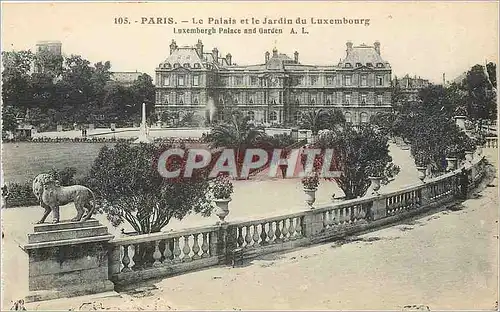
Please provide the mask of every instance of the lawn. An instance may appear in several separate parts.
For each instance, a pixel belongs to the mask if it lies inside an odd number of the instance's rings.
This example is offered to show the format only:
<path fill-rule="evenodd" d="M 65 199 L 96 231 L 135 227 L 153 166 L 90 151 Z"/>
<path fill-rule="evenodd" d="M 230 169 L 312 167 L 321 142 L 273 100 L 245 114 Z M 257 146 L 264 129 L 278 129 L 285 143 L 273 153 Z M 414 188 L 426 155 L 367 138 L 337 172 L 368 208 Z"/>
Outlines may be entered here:
<path fill-rule="evenodd" d="M 53 168 L 60 169 L 67 167 L 75 167 L 77 170 L 77 177 L 84 176 L 91 167 L 94 160 L 97 156 L 101 147 L 106 145 L 111 146 L 114 144 L 104 143 L 32 143 L 21 142 L 19 143 L 7 143 L 3 144 L 2 159 L 3 179 L 4 183 L 18 182 L 22 182 L 33 179 L 37 174 L 48 171 Z"/>

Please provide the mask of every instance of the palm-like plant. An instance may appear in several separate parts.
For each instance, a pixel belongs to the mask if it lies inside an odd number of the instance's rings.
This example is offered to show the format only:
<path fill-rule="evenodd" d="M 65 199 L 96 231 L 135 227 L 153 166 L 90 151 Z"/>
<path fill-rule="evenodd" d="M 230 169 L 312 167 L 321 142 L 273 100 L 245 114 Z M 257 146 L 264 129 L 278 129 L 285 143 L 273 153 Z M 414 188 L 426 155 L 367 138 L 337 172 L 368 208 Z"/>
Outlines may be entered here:
<path fill-rule="evenodd" d="M 261 138 L 265 136 L 263 129 L 255 126 L 250 122 L 250 118 L 237 113 L 232 115 L 231 122 L 214 126 L 206 139 L 210 144 L 212 148 L 233 148 L 236 152 L 236 163 L 240 165 L 240 160 L 243 155 L 239 155 L 248 148 L 255 147 Z"/>
<path fill-rule="evenodd" d="M 304 114 L 299 125 L 303 128 L 311 130 L 313 135 L 318 135 L 320 130 L 328 129 L 332 130 L 336 125 L 340 125 L 345 123 L 345 119 L 342 113 L 338 110 L 332 110 L 321 109 L 316 111 L 310 111 Z"/>

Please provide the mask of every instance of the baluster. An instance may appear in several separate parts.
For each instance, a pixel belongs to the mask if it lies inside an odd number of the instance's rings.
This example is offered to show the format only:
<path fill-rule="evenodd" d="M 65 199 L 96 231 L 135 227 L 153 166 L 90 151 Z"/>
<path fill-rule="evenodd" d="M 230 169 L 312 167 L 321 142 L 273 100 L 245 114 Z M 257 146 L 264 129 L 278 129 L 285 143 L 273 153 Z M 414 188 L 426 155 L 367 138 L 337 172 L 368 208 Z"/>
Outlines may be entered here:
<path fill-rule="evenodd" d="M 334 210 L 330 210 L 328 211 L 329 217 L 329 221 L 328 223 L 330 227 L 334 226 L 335 222 L 335 212 Z"/>
<path fill-rule="evenodd" d="M 191 260 L 191 258 L 189 256 L 189 255 L 191 251 L 191 247 L 190 249 L 188 238 L 189 240 L 189 235 L 185 235 L 187 236 L 184 236 L 184 245 L 182 250 L 184 255 L 182 259 L 182 261 L 186 262 Z"/>
<path fill-rule="evenodd" d="M 281 232 L 280 227 L 281 221 L 276 221 L 276 228 L 275 233 L 276 239 L 275 237 L 275 242 L 279 242 L 283 241 L 281 239 Z"/>
<path fill-rule="evenodd" d="M 350 224 L 354 223 L 355 217 L 355 207 L 357 206 L 351 206 L 349 209 L 349 222 Z"/>
<path fill-rule="evenodd" d="M 297 220 L 298 224 L 297 222 L 296 226 L 297 224 L 296 228 L 296 232 L 298 237 L 302 237 L 302 228 L 303 224 L 302 219 L 304 217 L 298 217 Z"/>
<path fill-rule="evenodd" d="M 327 229 L 329 224 L 328 215 L 328 211 L 324 211 L 323 214 L 323 229 Z"/>
<path fill-rule="evenodd" d="M 171 240 L 169 239 L 170 240 L 165 240 L 165 248 L 164 255 L 165 261 L 164 259 L 164 264 L 171 264 L 172 262 L 173 254 L 171 250 Z"/>
<path fill-rule="evenodd" d="M 178 263 L 181 262 L 180 255 L 181 255 L 181 251 L 179 245 L 179 237 L 175 237 L 177 238 L 174 238 L 174 244 L 173 253 L 174 257 L 173 261 L 174 263 Z"/>
<path fill-rule="evenodd" d="M 333 224 L 338 225 L 339 223 L 340 214 L 339 209 L 334 209 L 334 219 Z"/>
<path fill-rule="evenodd" d="M 295 239 L 295 230 L 294 221 L 293 223 L 294 219 L 295 218 L 291 218 L 290 217 L 289 222 L 290 225 L 288 230 L 290 239 Z"/>
<path fill-rule="evenodd" d="M 260 238 L 258 230 L 258 225 L 256 224 L 254 225 L 253 226 L 253 235 L 252 240 L 253 238 L 253 246 L 259 246 L 259 242 Z"/>
<path fill-rule="evenodd" d="M 270 222 L 269 225 L 268 237 L 268 241 L 271 243 L 275 241 L 273 241 L 274 239 L 275 233 L 273 228 L 273 224 L 276 222 Z"/>
<path fill-rule="evenodd" d="M 250 235 L 251 227 L 252 226 L 246 226 L 246 234 L 245 238 L 246 246 L 248 246 L 249 247 L 251 242 L 253 241 L 253 237 Z"/>
<path fill-rule="evenodd" d="M 288 240 L 288 236 L 287 238 L 288 232 L 287 219 L 284 219 L 283 222 L 282 232 L 283 240 L 284 241 Z"/>
<path fill-rule="evenodd" d="M 266 240 L 267 237 L 265 227 L 265 223 L 262 223 L 261 226 L 262 231 L 261 234 L 261 245 L 266 245 L 269 243 Z"/>
<path fill-rule="evenodd" d="M 133 264 L 132 268 L 135 270 L 139 268 L 140 266 L 141 259 L 140 250 L 140 244 L 135 244 L 134 246 L 133 244 L 134 254 L 132 258 L 134 264 Z"/>
<path fill-rule="evenodd" d="M 121 271 L 122 272 L 129 272 L 133 270 L 129 267 L 130 261 L 130 259 L 128 253 L 129 245 L 124 245 L 123 248 L 123 255 L 122 262 L 124 267 L 123 268 Z"/>
<path fill-rule="evenodd" d="M 199 234 L 193 234 L 194 241 L 192 249 L 194 254 L 193 254 L 192 258 L 193 260 L 197 260 L 201 258 L 198 254 L 200 250 L 199 244 L 198 242 L 198 238 Z"/>
<path fill-rule="evenodd" d="M 158 240 L 154 242 L 155 244 L 155 249 L 153 255 L 153 257 L 154 261 L 153 266 L 157 267 L 161 265 L 161 264 L 160 260 L 162 255 L 159 249 L 159 245 L 160 241 Z"/>
<path fill-rule="evenodd" d="M 208 237 L 208 233 L 204 233 L 202 234 L 203 238 L 203 242 L 201 248 L 203 252 L 201 257 L 204 258 L 205 258 L 209 257 L 208 250 L 209 250 Z"/>
<path fill-rule="evenodd" d="M 244 240 L 242 231 L 242 227 L 238 227 L 238 235 L 237 242 L 239 247 L 243 247 Z"/>

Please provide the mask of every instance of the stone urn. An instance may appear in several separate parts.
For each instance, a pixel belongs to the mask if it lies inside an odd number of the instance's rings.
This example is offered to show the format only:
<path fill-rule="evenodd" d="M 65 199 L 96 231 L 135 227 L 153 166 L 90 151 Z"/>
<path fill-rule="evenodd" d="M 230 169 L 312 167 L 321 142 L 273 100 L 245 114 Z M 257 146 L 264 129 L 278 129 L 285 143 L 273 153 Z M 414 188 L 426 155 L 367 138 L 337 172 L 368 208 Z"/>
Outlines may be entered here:
<path fill-rule="evenodd" d="M 223 223 L 225 222 L 225 218 L 229 213 L 229 203 L 231 200 L 231 198 L 226 198 L 228 199 L 214 199 L 215 205 L 216 203 L 217 208 L 215 212 L 216 214 L 219 218 L 222 224 Z"/>
<path fill-rule="evenodd" d="M 453 157 L 446 157 L 447 166 L 446 171 L 452 171 L 456 169 L 457 162 L 457 158 Z"/>
<path fill-rule="evenodd" d="M 421 181 L 425 181 L 424 180 L 426 176 L 426 170 L 427 168 L 423 166 L 417 166 L 416 168 L 418 172 L 418 177 Z"/>
<path fill-rule="evenodd" d="M 371 182 L 371 183 L 369 187 L 369 190 L 374 193 L 377 193 L 381 186 L 381 177 L 377 177 L 371 176 L 367 178 L 369 178 Z"/>
<path fill-rule="evenodd" d="M 316 188 L 314 189 L 310 189 L 304 188 L 304 191 L 306 195 L 306 200 L 305 200 L 308 205 L 311 209 L 313 209 L 313 205 L 315 201 L 315 194 L 317 190 Z"/>

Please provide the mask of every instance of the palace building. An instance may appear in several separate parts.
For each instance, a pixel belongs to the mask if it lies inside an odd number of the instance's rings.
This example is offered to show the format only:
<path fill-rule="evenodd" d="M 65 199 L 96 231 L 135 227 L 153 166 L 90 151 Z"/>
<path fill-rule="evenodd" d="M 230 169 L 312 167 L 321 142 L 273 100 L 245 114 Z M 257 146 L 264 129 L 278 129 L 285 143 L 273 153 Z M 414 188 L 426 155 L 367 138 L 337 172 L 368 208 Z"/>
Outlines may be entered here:
<path fill-rule="evenodd" d="M 275 47 L 272 53 L 265 52 L 262 64 L 252 65 L 238 65 L 234 63 L 231 54 L 221 55 L 216 47 L 206 52 L 200 39 L 195 46 L 178 46 L 173 39 L 170 48 L 170 55 L 156 68 L 156 109 L 159 118 L 171 125 L 182 119 L 186 113 L 195 113 L 211 121 L 220 119 L 234 111 L 238 111 L 248 116 L 257 123 L 262 123 L 267 125 L 296 123 L 304 112 L 321 109 L 340 109 L 344 114 L 347 121 L 356 124 L 367 123 L 372 115 L 391 109 L 391 66 L 381 56 L 380 42 L 376 42 L 371 46 L 365 45 L 353 46 L 352 42 L 347 42 L 346 55 L 337 64 L 324 66 L 302 64 L 299 60 L 299 53 L 295 51 L 292 57 L 279 52 Z"/>

